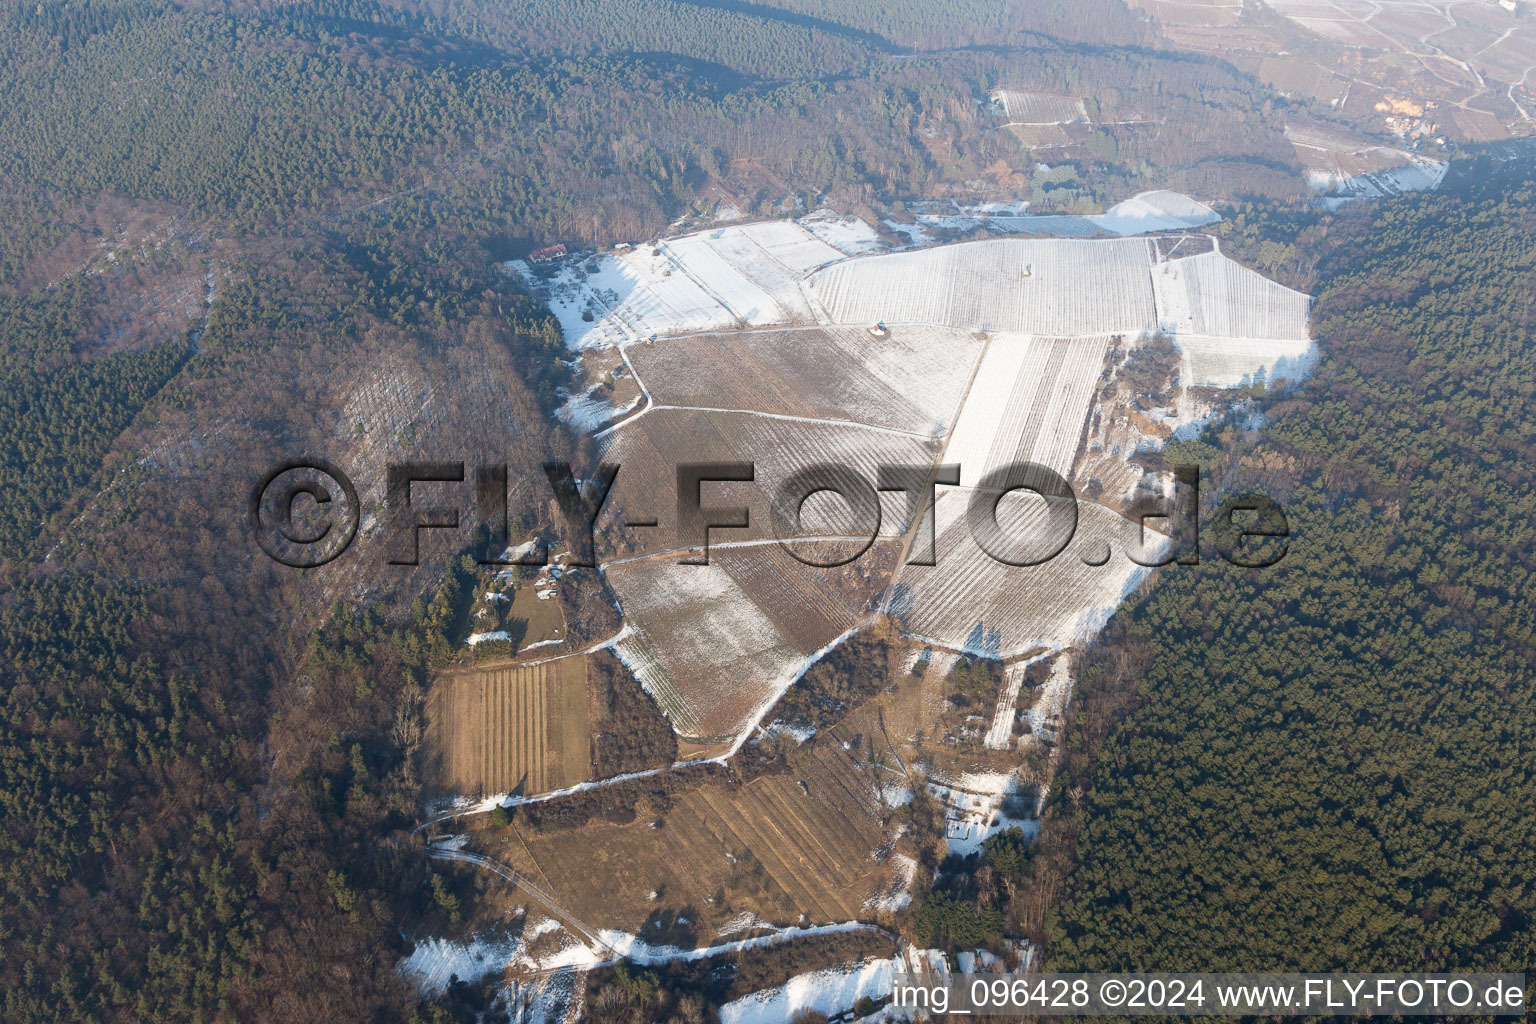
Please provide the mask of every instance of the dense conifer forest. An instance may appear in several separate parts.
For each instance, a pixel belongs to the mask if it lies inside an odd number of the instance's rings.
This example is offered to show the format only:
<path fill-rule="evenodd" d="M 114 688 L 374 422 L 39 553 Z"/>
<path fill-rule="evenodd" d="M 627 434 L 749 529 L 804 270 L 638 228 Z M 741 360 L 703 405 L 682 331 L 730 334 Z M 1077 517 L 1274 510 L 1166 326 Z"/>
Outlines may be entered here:
<path fill-rule="evenodd" d="M 1346 211 L 1322 226 L 1278 218 L 1264 231 L 1277 246 L 1302 234 L 1314 239 L 1304 260 L 1318 284 L 1315 326 L 1325 358 L 1315 375 L 1292 392 L 1271 397 L 1258 430 L 1229 425 L 1180 452 L 1208 466 L 1207 491 L 1256 489 L 1282 500 L 1290 521 L 1289 554 L 1276 568 L 1245 571 L 1208 557 L 1199 568 L 1169 568 L 1086 659 L 1069 798 L 1057 802 L 1047 831 L 1076 836 L 1076 865 L 1048 929 L 1050 964 L 1063 969 L 1522 970 L 1536 960 L 1528 860 L 1536 817 L 1536 635 L 1533 631 L 1533 402 L 1536 398 L 1536 188 L 1524 159 L 1478 161 L 1442 194 L 1401 198 Z"/>

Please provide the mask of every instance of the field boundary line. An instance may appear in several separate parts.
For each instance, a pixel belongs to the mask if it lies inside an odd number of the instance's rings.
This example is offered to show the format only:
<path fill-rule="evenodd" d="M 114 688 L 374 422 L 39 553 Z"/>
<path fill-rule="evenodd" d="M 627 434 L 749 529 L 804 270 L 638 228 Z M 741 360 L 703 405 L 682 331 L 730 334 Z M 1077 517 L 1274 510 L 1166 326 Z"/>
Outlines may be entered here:
<path fill-rule="evenodd" d="M 811 417 L 746 409 L 665 404 L 652 401 L 644 410 L 613 423 L 592 435 L 594 439 L 602 438 L 635 421 L 651 411 L 680 411 L 748 416 L 784 421 L 853 428 L 886 434 L 911 438 L 926 442 L 937 442 L 947 434 L 931 434 L 869 424 L 851 420 Z"/>

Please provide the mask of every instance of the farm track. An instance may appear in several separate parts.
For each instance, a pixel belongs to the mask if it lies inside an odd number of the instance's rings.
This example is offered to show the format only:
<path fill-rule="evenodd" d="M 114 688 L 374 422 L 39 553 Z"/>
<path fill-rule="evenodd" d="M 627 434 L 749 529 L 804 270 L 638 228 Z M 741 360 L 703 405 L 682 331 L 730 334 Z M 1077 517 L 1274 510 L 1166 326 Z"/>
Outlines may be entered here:
<path fill-rule="evenodd" d="M 579 934 L 596 948 L 606 950 L 617 959 L 623 955 L 602 939 L 597 931 L 587 926 L 523 874 L 497 860 L 464 851 L 428 847 L 428 858 L 470 864 L 487 870 L 509 882 L 515 887 L 529 896 L 549 914 Z"/>
<path fill-rule="evenodd" d="M 910 438 L 925 442 L 936 442 L 942 436 L 873 425 L 849 420 L 790 415 L 743 409 L 727 409 L 698 406 L 670 405 L 657 404 L 653 407 L 657 411 L 678 411 L 747 416 L 789 422 L 851 428 L 895 436 Z"/>

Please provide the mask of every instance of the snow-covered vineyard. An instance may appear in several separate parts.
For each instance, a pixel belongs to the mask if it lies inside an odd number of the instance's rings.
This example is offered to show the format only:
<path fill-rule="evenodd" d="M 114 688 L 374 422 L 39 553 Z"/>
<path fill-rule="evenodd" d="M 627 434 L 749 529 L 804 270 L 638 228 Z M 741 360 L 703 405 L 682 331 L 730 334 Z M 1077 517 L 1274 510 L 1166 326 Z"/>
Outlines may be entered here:
<path fill-rule="evenodd" d="M 892 610 L 914 636 L 946 647 L 995 658 L 1012 658 L 1034 649 L 1065 649 L 1092 637 L 1147 570 L 1123 555 L 1134 529 L 1129 521 L 1098 503 L 1080 502 L 1072 543 L 1060 555 L 1039 566 L 1010 566 L 978 549 L 964 519 L 969 492 L 962 489 L 938 502 L 938 566 L 904 566 L 892 593 Z M 1044 503 L 1007 500 L 998 507 L 998 521 L 1009 536 L 1043 538 L 1049 537 Z"/>
<path fill-rule="evenodd" d="M 1262 339 L 1276 344 L 1240 351 L 1251 360 L 1243 369 L 1250 376 L 1309 350 L 1308 298 L 1226 258 L 1217 251 L 1165 258 L 1144 238 L 1116 240 L 1043 239 L 981 241 L 839 263 L 813 275 L 809 285 L 833 323 L 874 321 L 932 323 L 975 330 L 1016 332 L 1051 337 L 1137 335 L 1160 331 L 1180 339 Z M 1189 383 L 1220 385 L 1236 382 L 1197 379 Z"/>
<path fill-rule="evenodd" d="M 574 350 L 617 347 L 642 396 L 599 431 L 602 457 L 624 467 L 607 507 L 617 535 L 626 516 L 660 519 L 659 529 L 629 531 L 626 546 L 606 551 L 604 573 L 624 612 L 627 632 L 615 649 L 667 712 L 679 734 L 732 750 L 805 666 L 881 609 L 922 641 L 999 657 L 1070 648 L 1093 633 L 1146 570 L 1124 552 L 1138 542 L 1118 510 L 1121 490 L 1081 505 L 1072 546 L 1044 565 L 1014 568 L 987 555 L 972 537 L 964 509 L 989 470 L 1028 460 L 1073 481 L 1091 444 L 1094 476 L 1134 485 L 1141 473 L 1124 459 L 1202 413 L 1190 403 L 1138 413 L 1137 425 L 1097 398 L 1125 351 L 1158 334 L 1174 340 L 1183 385 L 1226 387 L 1303 374 L 1312 362 L 1308 298 L 1228 259 L 1210 237 L 1186 232 L 1216 216 L 1208 207 L 1175 192 L 1139 195 L 1094 218 L 1061 218 L 1066 236 L 1154 229 L 1184 233 L 1126 237 L 995 238 L 893 252 L 863 221 L 821 213 L 802 219 L 730 226 L 572 259 L 551 271 L 512 265 L 552 302 Z M 767 495 L 796 469 L 827 462 L 850 466 L 872 482 L 879 464 L 936 465 L 961 464 L 961 486 L 941 489 L 937 507 L 938 566 L 897 565 L 910 517 L 898 494 L 882 498 L 881 537 L 855 570 L 811 569 L 783 555 L 769 530 Z M 710 566 L 680 565 L 669 511 L 676 463 L 751 459 L 758 467 L 754 484 L 711 485 L 714 504 L 750 507 L 749 529 L 715 532 Z M 997 505 L 1005 531 L 1044 529 L 1043 508 L 1015 496 Z M 806 518 L 809 533 L 836 538 L 854 530 L 833 515 Z"/>
<path fill-rule="evenodd" d="M 1132 332 L 1150 327 L 1154 319 L 1147 243 L 1143 240 L 1013 239 L 980 241 L 846 261 L 811 276 L 810 289 L 833 322 L 931 323 L 976 330 L 1025 332 L 1053 337 Z"/>
<path fill-rule="evenodd" d="M 878 255 L 887 248 L 873 228 L 854 218 L 838 218 L 823 212 L 795 221 L 771 221 L 728 226 L 638 245 L 626 245 L 604 255 L 579 258 L 544 274 L 520 260 L 507 264 L 547 299 L 572 349 L 579 349 L 678 334 L 788 324 L 862 321 L 867 311 L 879 318 L 983 329 L 996 316 L 995 328 L 1071 334 L 1097 329 L 1103 318 L 1147 321 L 1151 305 L 1117 314 L 1066 286 L 1086 265 L 1097 282 L 1109 282 L 1119 274 L 1145 294 L 1147 263 L 1144 240 L 1128 241 L 1120 263 L 1072 238 L 998 240 L 1002 249 L 956 255 L 951 246 L 898 254 L 900 261 L 865 272 L 852 256 Z M 949 214 L 920 216 L 919 221 L 963 231 L 979 229 L 1071 236 L 1125 236 L 1154 231 L 1191 230 L 1220 218 L 1210 208 L 1177 193 L 1158 191 L 1135 196 L 1096 216 L 1026 215 L 1023 204 L 990 204 Z M 936 273 L 961 290 L 924 285 L 925 301 L 941 305 L 908 316 L 892 310 L 855 308 L 848 303 L 882 303 L 916 275 Z M 1044 278 L 1025 291 L 1007 287 L 1025 267 L 1037 266 Z M 1059 330 L 1037 322 L 1018 327 L 1019 318 L 1037 313 L 1064 319 Z M 1010 303 L 1005 311 L 988 311 L 1000 296 Z M 948 316 L 950 302 L 960 303 Z"/>
<path fill-rule="evenodd" d="M 999 89 L 995 95 L 1011 123 L 1030 125 L 1059 124 L 1088 120 L 1088 114 L 1083 100 L 1078 97 L 1014 89 Z"/>
<path fill-rule="evenodd" d="M 611 254 L 567 264 L 545 284 L 532 268 L 518 260 L 508 265 L 540 288 L 560 322 L 568 345 L 574 349 L 608 345 L 660 335 L 774 324 L 815 322 L 800 282 L 807 271 L 880 246 L 876 233 L 861 221 L 822 216 L 795 221 L 771 221 L 726 227 L 614 250 Z"/>

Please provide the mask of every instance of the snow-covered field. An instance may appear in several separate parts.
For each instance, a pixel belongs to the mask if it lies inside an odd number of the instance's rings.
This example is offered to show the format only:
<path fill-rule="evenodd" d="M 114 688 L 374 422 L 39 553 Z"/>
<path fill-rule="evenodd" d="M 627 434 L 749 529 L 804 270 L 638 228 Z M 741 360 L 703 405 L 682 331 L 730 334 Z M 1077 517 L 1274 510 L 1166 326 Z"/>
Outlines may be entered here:
<path fill-rule="evenodd" d="M 1151 276 L 1158 312 L 1159 328 L 1166 333 L 1228 339 L 1308 340 L 1309 298 L 1227 258 L 1217 251 L 1158 263 Z"/>
<path fill-rule="evenodd" d="M 708 484 L 707 504 L 748 508 L 748 526 L 711 531 L 711 546 L 776 539 L 770 513 L 771 497 L 798 472 L 820 465 L 848 467 L 873 485 L 880 465 L 924 465 L 932 462 L 940 447 L 937 438 L 927 431 L 911 433 L 837 420 L 807 419 L 764 413 L 658 406 L 628 421 L 621 428 L 603 437 L 600 452 L 604 459 L 621 467 L 604 514 L 622 509 L 661 517 L 662 528 L 634 533 L 642 552 L 670 552 L 678 549 L 675 525 L 675 466 L 687 462 L 748 461 L 754 464 L 755 479 L 750 482 Z M 883 503 L 880 534 L 895 535 L 903 526 L 895 501 Z M 798 536 L 810 537 L 826 535 L 809 513 Z M 815 503 L 807 503 L 806 512 L 813 513 Z"/>
<path fill-rule="evenodd" d="M 1191 385 L 1215 387 L 1246 386 L 1262 379 L 1271 382 L 1281 378 L 1297 380 L 1307 375 L 1318 358 L 1315 343 L 1300 339 L 1287 342 L 1202 336 L 1182 336 L 1177 340 L 1184 357 L 1184 380 Z"/>
<path fill-rule="evenodd" d="M 1160 331 L 1174 336 L 1184 356 L 1184 382 L 1197 386 L 1231 387 L 1279 377 L 1297 379 L 1309 371 L 1316 357 L 1308 326 L 1310 299 L 1305 294 L 1289 289 L 1214 252 L 1157 262 L 1151 276 Z"/>
<path fill-rule="evenodd" d="M 525 944 L 521 937 L 505 936 L 497 938 L 473 938 L 462 941 L 438 938 L 426 938 L 417 943 L 413 952 L 400 963 L 399 971 L 415 980 L 422 992 L 436 994 L 445 990 L 452 977 L 471 983 L 503 969 L 523 952 Z"/>
<path fill-rule="evenodd" d="M 771 221 L 709 230 L 561 263 L 547 282 L 524 261 L 510 261 L 507 266 L 543 294 L 560 321 L 567 345 L 574 349 L 611 345 L 659 334 L 672 334 L 742 325 L 809 322 L 812 318 L 798 280 L 808 270 L 845 258 L 846 254 L 811 229 L 791 221 Z M 850 224 L 822 219 L 814 224 L 823 234 L 848 242 L 856 252 L 864 236 Z"/>
<path fill-rule="evenodd" d="M 579 394 L 570 396 L 557 411 L 561 419 L 575 429 L 584 433 L 591 433 L 638 407 L 643 401 L 643 395 L 638 395 L 622 405 L 614 403 L 598 396 L 591 388 Z"/>
<path fill-rule="evenodd" d="M 1180 193 L 1169 190 L 1158 190 L 1139 194 L 1112 207 L 1104 214 L 1090 215 L 1086 218 L 1106 234 L 1124 235 L 1171 230 L 1190 230 L 1221 220 L 1220 216 L 1208 206 Z"/>
<path fill-rule="evenodd" d="M 810 270 L 880 246 L 876 233 L 861 221 L 818 212 L 802 221 L 771 221 L 722 227 L 617 250 L 606 254 L 573 257 L 543 274 L 520 259 L 505 264 L 544 297 L 561 323 L 567 345 L 573 349 L 607 346 L 660 334 L 674 334 L 739 326 L 814 322 L 799 280 Z"/>
<path fill-rule="evenodd" d="M 799 224 L 819 239 L 844 254 L 853 256 L 881 250 L 884 246 L 873 227 L 857 217 L 841 216 L 824 209 L 815 212 L 800 220 Z"/>
<path fill-rule="evenodd" d="M 606 574 L 628 621 L 636 625 L 633 633 L 615 648 L 683 734 L 699 736 L 742 728 L 742 715 L 794 674 L 807 655 L 765 614 L 717 561 L 707 566 L 683 565 L 669 559 L 627 564 L 609 569 Z"/>

